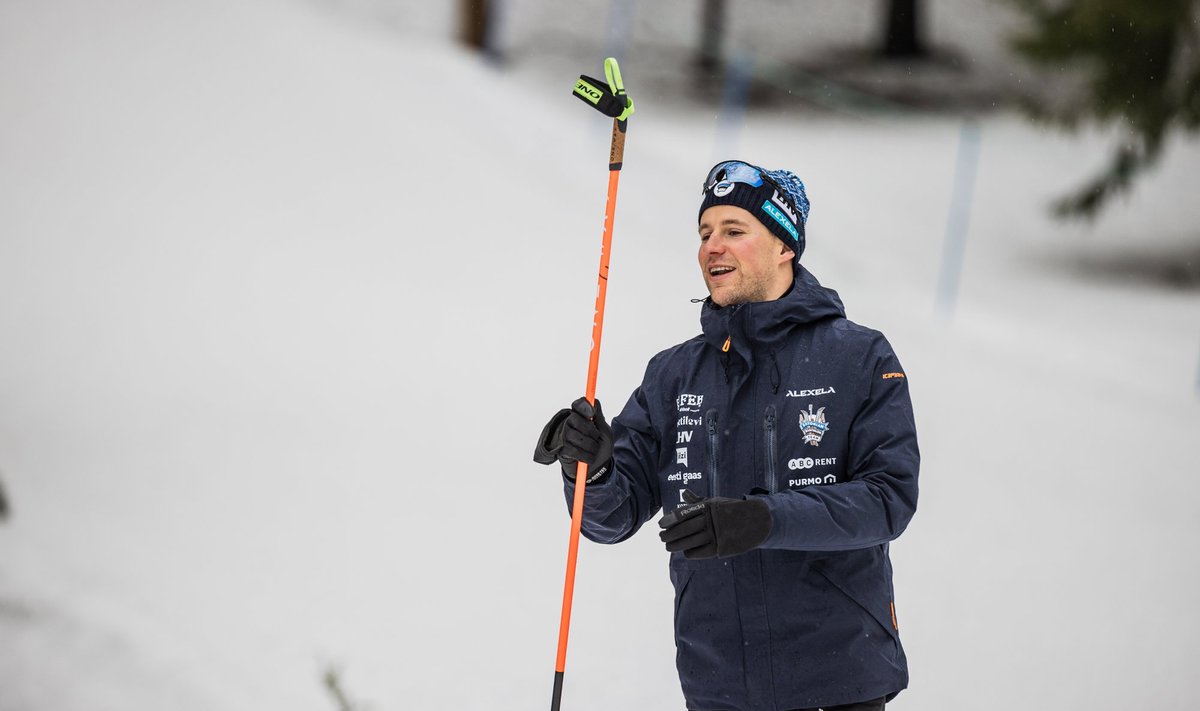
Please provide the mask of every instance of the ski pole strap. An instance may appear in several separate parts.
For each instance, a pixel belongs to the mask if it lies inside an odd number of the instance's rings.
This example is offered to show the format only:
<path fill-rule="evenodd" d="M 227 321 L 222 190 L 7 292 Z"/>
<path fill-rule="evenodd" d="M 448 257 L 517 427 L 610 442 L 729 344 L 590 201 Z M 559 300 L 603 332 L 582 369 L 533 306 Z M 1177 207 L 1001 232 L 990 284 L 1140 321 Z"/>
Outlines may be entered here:
<path fill-rule="evenodd" d="M 606 115 L 623 122 L 634 112 L 634 105 L 626 94 L 617 61 L 613 58 L 606 58 L 605 63 L 605 81 L 582 74 L 574 87 L 574 94 L 581 99 Z"/>
<path fill-rule="evenodd" d="M 626 95 L 616 95 L 608 88 L 604 82 L 582 74 L 574 87 L 574 94 L 582 100 L 588 103 L 605 115 L 624 122 L 633 111 L 633 106 Z"/>
<path fill-rule="evenodd" d="M 626 94 L 617 60 L 612 57 L 606 58 L 604 67 L 606 80 L 611 91 L 618 96 L 623 96 Z M 632 105 L 630 101 L 631 112 L 632 114 Z"/>

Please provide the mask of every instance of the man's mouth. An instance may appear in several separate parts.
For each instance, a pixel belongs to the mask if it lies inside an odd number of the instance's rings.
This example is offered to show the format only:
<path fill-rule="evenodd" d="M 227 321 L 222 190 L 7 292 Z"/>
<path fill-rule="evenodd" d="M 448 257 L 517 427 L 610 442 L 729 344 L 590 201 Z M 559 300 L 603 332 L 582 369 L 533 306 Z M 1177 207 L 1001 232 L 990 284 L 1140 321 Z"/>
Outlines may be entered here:
<path fill-rule="evenodd" d="M 731 266 L 719 265 L 715 265 L 708 268 L 708 273 L 711 278 L 716 278 L 733 272 L 735 268 Z"/>

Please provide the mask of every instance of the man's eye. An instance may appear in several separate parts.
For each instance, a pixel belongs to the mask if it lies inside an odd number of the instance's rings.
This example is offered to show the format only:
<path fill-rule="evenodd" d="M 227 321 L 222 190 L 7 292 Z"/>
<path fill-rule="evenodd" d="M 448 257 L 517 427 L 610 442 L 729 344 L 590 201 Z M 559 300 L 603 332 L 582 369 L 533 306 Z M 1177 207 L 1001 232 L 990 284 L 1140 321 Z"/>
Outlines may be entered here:
<path fill-rule="evenodd" d="M 702 243 L 705 242 L 709 239 L 710 235 L 708 234 L 701 234 L 700 236 L 700 240 Z"/>

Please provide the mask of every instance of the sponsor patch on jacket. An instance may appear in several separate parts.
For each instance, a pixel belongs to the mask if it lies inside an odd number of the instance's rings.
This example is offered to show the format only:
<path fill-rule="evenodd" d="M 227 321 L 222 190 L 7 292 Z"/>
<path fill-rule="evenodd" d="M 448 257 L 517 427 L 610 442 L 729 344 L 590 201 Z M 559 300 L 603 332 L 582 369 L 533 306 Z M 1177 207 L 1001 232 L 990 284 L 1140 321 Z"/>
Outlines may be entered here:
<path fill-rule="evenodd" d="M 905 374 L 901 372 L 890 372 L 882 374 L 882 379 L 905 378 Z"/>
<path fill-rule="evenodd" d="M 816 485 L 837 484 L 837 477 L 831 473 L 822 477 L 809 477 L 793 479 L 789 479 L 789 487 L 800 487 Z"/>
<path fill-rule="evenodd" d="M 810 404 L 806 413 L 801 411 L 799 425 L 802 431 L 804 443 L 818 447 L 830 425 L 825 418 L 825 407 L 821 407 L 814 413 L 812 404 Z"/>
<path fill-rule="evenodd" d="M 799 397 L 803 398 L 820 396 L 830 394 L 836 394 L 836 390 L 831 386 L 821 388 L 798 390 L 793 390 L 789 389 L 786 393 L 785 397 Z"/>
<path fill-rule="evenodd" d="M 821 458 L 801 457 L 788 460 L 788 465 L 789 470 L 801 470 L 836 465 L 837 461 L 837 457 Z"/>

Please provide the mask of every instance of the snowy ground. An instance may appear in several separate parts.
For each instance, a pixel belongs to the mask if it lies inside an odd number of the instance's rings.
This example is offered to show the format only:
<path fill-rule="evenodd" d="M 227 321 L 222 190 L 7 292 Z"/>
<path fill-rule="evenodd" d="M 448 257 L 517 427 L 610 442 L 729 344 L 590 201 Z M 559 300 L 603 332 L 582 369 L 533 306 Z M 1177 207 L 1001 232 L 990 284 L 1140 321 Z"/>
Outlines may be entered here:
<path fill-rule="evenodd" d="M 320 673 L 336 666 L 351 698 L 373 709 L 527 709 L 548 703 L 568 524 L 556 476 L 528 460 L 543 420 L 582 391 L 606 171 L 607 126 L 566 94 L 579 67 L 500 73 L 433 36 L 420 38 L 344 18 L 327 3 L 28 0 L 0 4 L 0 471 L 14 514 L 0 529 L 0 711 L 334 709 Z M 961 293 L 953 320 L 935 319 L 933 305 L 961 124 L 952 118 L 860 120 L 776 111 L 751 115 L 736 133 L 721 133 L 713 115 L 646 97 L 631 127 L 617 221 L 599 396 L 616 412 L 652 354 L 695 333 L 702 284 L 693 265 L 695 204 L 700 177 L 718 151 L 797 171 L 810 186 L 809 268 L 843 295 L 852 318 L 887 331 L 911 378 L 925 461 L 921 511 L 894 549 L 900 618 L 914 681 L 893 709 L 1186 707 L 1200 660 L 1198 467 L 1200 296 L 1108 268 L 1149 253 L 1185 261 L 1198 240 L 1198 143 L 1176 142 L 1159 170 L 1091 231 L 1049 221 L 1042 206 L 1105 159 L 1108 137 L 1043 135 L 1010 114 L 986 118 Z M 565 697 L 571 710 L 683 707 L 674 674 L 665 555 L 651 534 L 616 547 L 582 546 Z M 624 68 L 635 90 L 637 59 Z"/>

